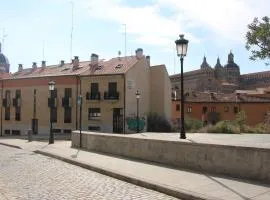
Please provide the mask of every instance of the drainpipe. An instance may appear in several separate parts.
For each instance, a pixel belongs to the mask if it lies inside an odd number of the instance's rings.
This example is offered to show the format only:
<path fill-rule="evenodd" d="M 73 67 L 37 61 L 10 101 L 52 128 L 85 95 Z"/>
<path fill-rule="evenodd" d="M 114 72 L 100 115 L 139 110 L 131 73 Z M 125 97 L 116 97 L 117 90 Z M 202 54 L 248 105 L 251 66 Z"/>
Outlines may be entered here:
<path fill-rule="evenodd" d="M 1 136 L 3 136 L 3 122 L 2 118 L 3 118 L 2 112 L 3 108 L 3 103 L 1 105 Z M 3 88 L 4 88 L 3 85 L 3 81 L 2 79 L 1 86 L 1 99 L 2 101 L 0 102 L 3 102 Z"/>
<path fill-rule="evenodd" d="M 123 132 L 125 135 L 126 131 L 125 126 L 126 126 L 125 121 L 126 111 L 125 113 L 126 107 L 126 77 L 124 73 L 124 102 L 123 117 L 123 124 L 124 122 L 123 126 L 123 130 L 124 128 Z"/>

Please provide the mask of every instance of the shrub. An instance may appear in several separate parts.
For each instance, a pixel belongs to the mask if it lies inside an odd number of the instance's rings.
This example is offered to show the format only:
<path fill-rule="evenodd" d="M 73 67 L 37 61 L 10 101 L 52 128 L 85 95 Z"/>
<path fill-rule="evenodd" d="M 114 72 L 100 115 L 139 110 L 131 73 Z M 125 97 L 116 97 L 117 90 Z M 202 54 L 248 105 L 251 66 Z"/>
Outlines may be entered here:
<path fill-rule="evenodd" d="M 202 128 L 203 126 L 203 122 L 199 120 L 190 118 L 186 118 L 185 121 L 185 127 L 186 131 L 192 132 L 196 132 L 197 130 Z"/>
<path fill-rule="evenodd" d="M 243 132 L 244 132 L 244 128 L 246 121 L 246 116 L 245 111 L 241 110 L 243 111 L 238 112 L 236 116 L 236 121 L 235 119 L 236 123 L 240 126 L 240 131 Z"/>
<path fill-rule="evenodd" d="M 228 121 L 222 121 L 218 122 L 216 125 L 210 126 L 208 127 L 207 132 L 210 133 L 227 133 L 236 134 L 240 133 L 240 126 L 234 122 Z"/>
<path fill-rule="evenodd" d="M 150 132 L 172 132 L 172 126 L 168 120 L 164 117 L 159 115 L 156 113 L 151 113 L 148 115 L 147 122 L 147 131 Z"/>

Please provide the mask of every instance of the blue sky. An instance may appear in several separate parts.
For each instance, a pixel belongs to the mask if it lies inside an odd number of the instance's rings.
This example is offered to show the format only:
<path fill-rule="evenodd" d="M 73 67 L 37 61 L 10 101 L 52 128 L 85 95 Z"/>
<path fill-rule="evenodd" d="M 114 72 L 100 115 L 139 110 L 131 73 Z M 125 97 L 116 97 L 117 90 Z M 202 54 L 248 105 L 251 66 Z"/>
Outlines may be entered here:
<path fill-rule="evenodd" d="M 176 56 L 175 41 L 180 33 L 184 33 L 189 42 L 188 54 L 184 62 L 184 71 L 198 69 L 205 54 L 209 65 L 214 66 L 219 55 L 223 66 L 227 61 L 227 56 L 230 50 L 235 54 L 235 61 L 240 67 L 241 73 L 246 73 L 269 70 L 269 66 L 265 66 L 263 61 L 252 61 L 248 59 L 250 54 L 245 48 L 245 34 L 247 30 L 247 25 L 256 16 L 261 17 L 269 14 L 270 1 L 266 0 L 188 0 L 146 0 L 142 1 L 124 0 L 73 0 L 74 6 L 74 23 L 72 56 L 79 56 L 80 60 L 90 60 L 90 53 L 97 53 L 101 58 L 108 59 L 112 57 L 116 57 L 119 50 L 125 55 L 124 24 L 126 24 L 127 32 L 127 55 L 132 55 L 137 48 L 143 48 L 145 55 L 151 55 L 151 64 L 166 64 L 169 74 L 180 73 L 179 60 Z M 73 4 L 67 0 L 0 0 L 1 9 L 0 16 L 0 39 L 4 28 L 6 36 L 4 41 L 3 52 L 9 58 L 12 72 L 17 71 L 18 64 L 22 63 L 25 68 L 31 67 L 33 61 L 40 64 L 43 59 L 43 46 L 44 48 L 44 58 L 48 65 L 57 63 L 61 60 L 70 61 L 71 8 Z"/>

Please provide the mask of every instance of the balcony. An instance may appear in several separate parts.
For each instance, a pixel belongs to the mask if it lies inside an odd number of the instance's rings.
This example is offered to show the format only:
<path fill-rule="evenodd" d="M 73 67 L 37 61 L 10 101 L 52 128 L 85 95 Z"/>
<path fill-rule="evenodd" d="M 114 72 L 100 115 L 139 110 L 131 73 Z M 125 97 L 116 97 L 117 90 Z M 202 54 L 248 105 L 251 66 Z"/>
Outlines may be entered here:
<path fill-rule="evenodd" d="M 62 107 L 67 108 L 73 107 L 72 106 L 72 101 L 71 97 L 66 97 L 62 98 Z"/>
<path fill-rule="evenodd" d="M 92 92 L 87 92 L 86 95 L 86 99 L 89 100 L 100 100 L 100 92 L 90 93 Z"/>
<path fill-rule="evenodd" d="M 109 100 L 118 100 L 119 98 L 119 92 L 104 92 L 104 99 Z"/>

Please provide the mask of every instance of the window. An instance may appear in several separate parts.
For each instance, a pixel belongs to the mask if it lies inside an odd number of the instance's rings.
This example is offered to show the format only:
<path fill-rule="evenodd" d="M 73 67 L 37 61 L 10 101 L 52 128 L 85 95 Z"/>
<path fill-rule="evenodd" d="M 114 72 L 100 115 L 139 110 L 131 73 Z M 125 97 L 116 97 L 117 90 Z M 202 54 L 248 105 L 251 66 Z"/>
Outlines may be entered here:
<path fill-rule="evenodd" d="M 191 113 L 192 111 L 192 107 L 188 107 L 187 109 L 187 113 Z"/>
<path fill-rule="evenodd" d="M 99 92 L 99 87 L 98 83 L 91 83 L 91 94 L 95 94 Z"/>
<path fill-rule="evenodd" d="M 227 106 L 225 107 L 224 108 L 224 112 L 229 112 L 229 107 Z"/>
<path fill-rule="evenodd" d="M 234 109 L 234 113 L 237 114 L 238 112 L 238 107 L 235 106 Z"/>
<path fill-rule="evenodd" d="M 216 111 L 216 107 L 211 107 L 211 112 L 215 112 Z"/>
<path fill-rule="evenodd" d="M 11 101 L 10 96 L 10 92 L 8 89 L 5 94 L 6 102 L 7 100 L 7 105 L 9 105 L 9 106 L 6 106 L 5 109 L 5 120 L 10 120 L 10 102 Z"/>
<path fill-rule="evenodd" d="M 109 85 L 109 94 L 112 94 L 110 93 L 115 94 L 117 91 L 117 83 L 115 82 L 110 82 Z"/>
<path fill-rule="evenodd" d="M 72 89 L 70 88 L 65 88 L 64 95 L 66 97 L 72 97 Z"/>
<path fill-rule="evenodd" d="M 72 109 L 69 105 L 69 104 L 71 105 L 69 101 L 69 97 L 70 99 L 72 96 L 72 89 L 70 88 L 65 88 L 64 98 L 67 99 L 68 99 L 67 104 L 69 106 L 65 106 L 64 109 L 64 123 L 71 123 L 72 121 Z"/>
<path fill-rule="evenodd" d="M 205 105 L 202 109 L 202 113 L 205 114 L 207 111 L 207 107 Z"/>
<path fill-rule="evenodd" d="M 17 105 L 15 108 L 15 119 L 16 121 L 20 121 L 21 119 L 21 108 Z M 15 99 L 20 99 L 21 97 L 21 90 L 16 90 L 15 95 Z"/>
<path fill-rule="evenodd" d="M 16 90 L 15 94 L 15 98 L 20 98 L 21 96 L 21 90 Z"/>
<path fill-rule="evenodd" d="M 15 110 L 15 119 L 16 121 L 20 121 L 21 119 L 21 108 L 20 107 L 16 107 Z"/>
<path fill-rule="evenodd" d="M 72 117 L 72 112 L 70 107 L 65 107 L 64 110 L 64 123 L 71 123 L 72 122 L 72 118 L 71 115 Z"/>
<path fill-rule="evenodd" d="M 101 113 L 100 112 L 100 108 L 89 108 L 88 113 L 88 117 L 89 121 L 91 119 L 100 119 Z"/>
<path fill-rule="evenodd" d="M 176 111 L 180 111 L 180 104 L 176 104 Z"/>
<path fill-rule="evenodd" d="M 98 126 L 90 126 L 89 125 L 88 130 L 93 131 L 100 131 L 100 127 Z"/>

